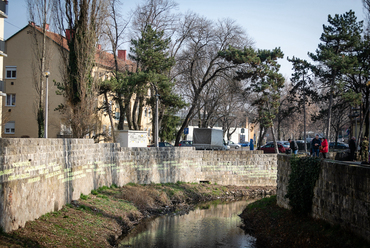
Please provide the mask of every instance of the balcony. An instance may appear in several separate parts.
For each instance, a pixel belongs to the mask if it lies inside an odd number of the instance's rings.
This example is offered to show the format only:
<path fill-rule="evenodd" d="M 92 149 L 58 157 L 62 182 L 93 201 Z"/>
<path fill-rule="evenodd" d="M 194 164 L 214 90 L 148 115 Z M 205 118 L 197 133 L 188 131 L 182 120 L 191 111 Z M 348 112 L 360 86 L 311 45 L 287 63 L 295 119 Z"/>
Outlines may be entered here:
<path fill-rule="evenodd" d="M 0 0 L 0 18 L 7 18 L 8 16 L 8 1 L 6 0 L 1 0 L 3 1 Z"/>

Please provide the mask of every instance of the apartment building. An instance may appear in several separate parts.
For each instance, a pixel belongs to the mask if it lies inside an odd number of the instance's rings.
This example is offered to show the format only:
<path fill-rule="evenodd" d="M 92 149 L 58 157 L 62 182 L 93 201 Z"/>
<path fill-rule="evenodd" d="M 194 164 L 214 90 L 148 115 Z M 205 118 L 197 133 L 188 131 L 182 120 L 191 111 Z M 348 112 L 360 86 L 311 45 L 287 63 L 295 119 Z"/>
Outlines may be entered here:
<path fill-rule="evenodd" d="M 35 59 L 35 55 L 40 49 L 39 45 L 43 35 L 42 29 L 33 23 L 30 23 L 6 41 L 8 56 L 4 61 L 4 66 L 0 66 L 5 70 L 4 90 L 7 94 L 2 109 L 4 113 L 3 118 L 5 122 L 5 129 L 3 133 L 4 137 L 26 137 L 34 138 L 38 137 L 37 111 L 39 102 L 39 91 L 34 82 L 39 82 L 40 75 L 37 73 L 39 65 Z M 49 71 L 48 84 L 48 138 L 67 137 L 70 135 L 70 129 L 64 123 L 63 116 L 60 112 L 55 110 L 59 105 L 64 103 L 64 97 L 56 94 L 57 88 L 53 82 L 62 82 L 61 70 L 63 61 L 60 51 L 61 46 L 68 52 L 67 37 L 68 39 L 68 30 L 65 38 L 50 31 L 46 25 L 46 46 L 45 55 L 46 55 L 44 71 Z M 102 50 L 98 44 L 95 57 L 96 65 L 93 69 L 92 75 L 103 80 L 107 79 L 112 75 L 108 72 L 114 68 L 114 60 L 113 55 Z M 101 112 L 98 115 L 97 129 L 92 133 L 112 133 L 110 122 L 107 113 Z M 120 68 L 130 70 L 134 67 L 134 63 L 126 59 L 126 51 L 120 50 L 118 53 Z M 119 116 L 119 110 L 110 98 L 111 110 L 115 116 Z M 143 130 L 151 126 L 151 122 L 149 117 L 143 117 Z M 97 105 L 103 104 L 103 97 L 97 97 Z M 118 120 L 114 118 L 114 127 L 117 128 Z M 46 79 L 42 89 L 46 90 Z"/>
<path fill-rule="evenodd" d="M 2 98 L 6 96 L 3 92 L 4 91 L 3 86 L 4 85 L 2 75 L 4 75 L 3 72 L 3 65 L 4 57 L 7 57 L 6 46 L 5 47 L 4 34 L 4 22 L 6 17 L 7 19 L 8 15 L 8 2 L 7 0 L 4 0 L 0 1 L 0 98 Z M 0 118 L 0 137 L 2 137 L 3 129 L 3 120 L 4 119 Z M 0 116 L 2 116 L 2 106 L 3 102 L 1 99 L 0 104 Z"/>

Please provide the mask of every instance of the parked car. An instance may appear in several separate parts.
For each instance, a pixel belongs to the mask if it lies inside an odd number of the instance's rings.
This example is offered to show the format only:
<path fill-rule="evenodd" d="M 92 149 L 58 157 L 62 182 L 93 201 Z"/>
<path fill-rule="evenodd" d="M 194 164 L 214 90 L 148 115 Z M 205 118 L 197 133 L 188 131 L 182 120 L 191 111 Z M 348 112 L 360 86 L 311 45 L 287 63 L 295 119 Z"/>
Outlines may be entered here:
<path fill-rule="evenodd" d="M 178 146 L 187 147 L 192 146 L 193 142 L 188 140 L 182 140 L 184 141 L 180 141 Z"/>
<path fill-rule="evenodd" d="M 281 143 L 285 148 L 290 148 L 290 143 L 287 141 L 277 141 L 277 143 Z M 271 141 L 266 144 L 273 144 L 273 141 Z"/>
<path fill-rule="evenodd" d="M 242 142 L 244 143 L 240 143 L 238 144 L 242 147 L 248 147 L 250 145 L 249 142 Z"/>
<path fill-rule="evenodd" d="M 228 147 L 229 145 L 231 149 L 232 148 L 239 149 L 240 147 L 240 145 L 236 143 L 235 143 L 232 141 L 228 141 L 227 143 Z"/>
<path fill-rule="evenodd" d="M 276 141 L 282 143 L 282 145 L 286 148 L 290 148 L 290 142 L 288 141 Z"/>
<path fill-rule="evenodd" d="M 265 154 L 266 153 L 275 153 L 274 143 L 273 145 L 273 143 L 269 143 L 265 145 L 260 148 L 260 150 L 263 150 Z M 282 143 L 278 142 L 277 141 L 279 152 L 282 153 L 286 153 L 287 150 L 292 150 L 289 148 L 284 147 Z"/>
<path fill-rule="evenodd" d="M 342 149 L 349 149 L 349 145 L 345 143 L 341 142 L 337 142 L 337 144 L 334 143 L 336 142 L 330 142 L 329 144 L 329 148 Z"/>
<path fill-rule="evenodd" d="M 173 147 L 173 145 L 169 144 L 171 143 L 165 142 L 159 142 L 158 145 L 160 147 Z M 148 145 L 148 147 L 155 147 L 155 144 L 150 144 L 152 145 Z"/>

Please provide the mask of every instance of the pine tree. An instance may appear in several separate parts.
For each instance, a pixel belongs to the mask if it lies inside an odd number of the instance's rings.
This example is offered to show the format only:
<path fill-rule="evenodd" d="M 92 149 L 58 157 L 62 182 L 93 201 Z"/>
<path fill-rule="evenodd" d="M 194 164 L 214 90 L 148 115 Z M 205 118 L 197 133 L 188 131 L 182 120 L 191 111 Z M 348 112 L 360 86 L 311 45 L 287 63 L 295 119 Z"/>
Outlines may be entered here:
<path fill-rule="evenodd" d="M 141 111 L 144 105 L 144 99 L 149 87 L 150 89 L 151 95 L 150 99 L 146 99 L 146 103 L 150 105 L 153 110 L 156 103 L 155 99 L 158 92 L 159 97 L 159 109 L 158 118 L 160 127 L 164 116 L 168 120 L 174 120 L 169 116 L 174 112 L 169 110 L 181 108 L 185 105 L 181 98 L 173 92 L 174 84 L 168 77 L 169 72 L 175 63 L 174 57 L 169 56 L 168 49 L 170 42 L 170 38 L 164 39 L 164 31 L 153 30 L 149 24 L 142 32 L 139 39 L 131 41 L 132 46 L 130 50 L 130 58 L 137 63 L 137 68 L 135 73 L 131 74 L 129 80 L 132 83 L 129 85 L 135 85 L 136 89 L 135 88 L 137 106 L 134 105 L 133 113 L 136 113 L 136 108 L 139 108 L 137 123 L 140 123 Z M 153 126 L 152 130 L 155 130 L 155 111 L 153 111 Z M 168 136 L 162 134 L 163 138 Z M 135 130 L 135 122 L 133 122 Z"/>
<path fill-rule="evenodd" d="M 276 152 L 278 153 L 278 147 L 276 141 L 273 121 L 275 118 L 279 108 L 280 91 L 284 86 L 284 78 L 279 72 L 280 65 L 277 63 L 277 59 L 282 58 L 284 55 L 280 48 L 276 48 L 272 50 L 258 50 L 256 51 L 252 48 L 246 48 L 242 50 L 231 48 L 228 50 L 219 54 L 227 60 L 231 61 L 235 64 L 248 65 L 237 72 L 236 80 L 250 80 L 250 85 L 245 91 L 252 91 L 258 94 L 258 98 L 253 103 L 253 105 L 257 106 L 258 112 L 258 121 L 260 125 L 260 129 L 259 146 L 260 146 L 266 129 L 271 128 L 273 138 Z"/>
<path fill-rule="evenodd" d="M 323 99 L 329 98 L 326 135 L 329 140 L 331 122 L 331 118 L 333 102 L 333 98 L 335 94 L 340 88 L 340 84 L 343 78 L 350 68 L 353 68 L 356 63 L 356 57 L 352 55 L 361 40 L 361 35 L 363 23 L 362 22 L 358 22 L 354 12 L 351 10 L 342 15 L 337 14 L 333 17 L 329 14 L 328 19 L 329 25 L 323 25 L 323 32 L 320 39 L 323 42 L 318 45 L 317 53 L 308 53 L 312 60 L 319 63 L 314 70 L 316 75 L 320 80 L 324 87 L 328 89 L 328 95 L 323 96 Z"/>

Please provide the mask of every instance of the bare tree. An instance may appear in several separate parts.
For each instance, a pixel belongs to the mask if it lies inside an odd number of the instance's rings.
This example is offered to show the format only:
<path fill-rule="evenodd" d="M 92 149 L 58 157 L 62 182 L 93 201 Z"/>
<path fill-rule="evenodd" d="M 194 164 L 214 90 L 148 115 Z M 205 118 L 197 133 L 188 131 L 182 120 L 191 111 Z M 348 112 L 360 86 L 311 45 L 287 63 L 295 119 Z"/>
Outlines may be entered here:
<path fill-rule="evenodd" d="M 172 36 L 173 31 L 178 19 L 176 14 L 171 12 L 177 8 L 178 4 L 172 0 L 146 0 L 143 4 L 138 6 L 134 12 L 134 16 L 132 26 L 133 34 L 133 38 L 136 39 L 140 36 L 141 32 L 145 31 L 149 24 L 155 31 L 164 31 L 167 38 Z"/>
<path fill-rule="evenodd" d="M 132 15 L 131 15 L 126 18 L 123 17 L 122 13 L 119 12 L 119 7 L 123 5 L 120 0 L 110 0 L 109 7 L 109 18 L 105 24 L 106 26 L 103 31 L 107 36 L 111 46 L 112 52 L 114 59 L 114 74 L 113 74 L 116 79 L 117 85 L 114 92 L 115 93 L 114 98 L 119 107 L 121 115 L 119 117 L 118 130 L 123 130 L 124 124 L 124 118 L 126 110 L 129 106 L 124 105 L 124 97 L 128 95 L 123 92 L 125 91 L 122 78 L 118 73 L 124 73 L 125 70 L 130 69 L 121 64 L 118 59 L 118 50 L 123 43 L 127 42 L 124 37 L 129 26 Z"/>
<path fill-rule="evenodd" d="M 51 0 L 27 0 L 27 6 L 29 11 L 30 27 L 32 29 L 32 48 L 31 50 L 34 54 L 33 59 L 31 64 L 33 73 L 32 79 L 34 88 L 37 96 L 35 104 L 35 114 L 38 125 L 38 138 L 44 137 L 44 107 L 45 98 L 44 89 L 44 76 L 45 68 L 48 68 L 49 64 L 50 56 L 45 55 L 51 51 L 48 49 L 47 36 L 46 32 L 48 31 L 50 23 Z M 40 40 L 40 36 L 42 37 Z"/>
<path fill-rule="evenodd" d="M 253 44 L 246 36 L 244 31 L 230 19 L 221 20 L 216 23 L 201 17 L 197 17 L 193 22 L 193 27 L 189 38 L 187 39 L 186 46 L 177 57 L 177 78 L 180 89 L 188 88 L 191 93 L 187 100 L 190 105 L 188 112 L 177 134 L 175 143 L 178 144 L 184 129 L 194 115 L 199 104 L 201 94 L 207 85 L 212 84 L 219 77 L 232 78 L 232 70 L 235 66 L 221 58 L 217 52 L 227 49 L 230 46 L 241 47 Z"/>

